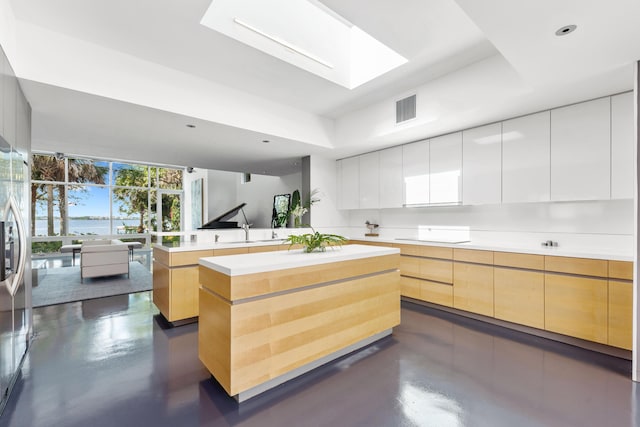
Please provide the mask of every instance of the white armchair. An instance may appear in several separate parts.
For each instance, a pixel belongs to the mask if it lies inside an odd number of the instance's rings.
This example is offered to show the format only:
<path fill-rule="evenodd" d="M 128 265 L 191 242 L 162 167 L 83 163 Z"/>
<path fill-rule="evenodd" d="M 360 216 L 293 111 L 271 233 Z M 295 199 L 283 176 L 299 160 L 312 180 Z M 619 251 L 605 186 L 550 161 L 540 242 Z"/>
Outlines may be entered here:
<path fill-rule="evenodd" d="M 81 283 L 86 278 L 125 274 L 129 277 L 129 250 L 128 245 L 118 240 L 95 240 L 91 241 L 87 241 L 82 244 L 80 252 L 81 256 Z"/>

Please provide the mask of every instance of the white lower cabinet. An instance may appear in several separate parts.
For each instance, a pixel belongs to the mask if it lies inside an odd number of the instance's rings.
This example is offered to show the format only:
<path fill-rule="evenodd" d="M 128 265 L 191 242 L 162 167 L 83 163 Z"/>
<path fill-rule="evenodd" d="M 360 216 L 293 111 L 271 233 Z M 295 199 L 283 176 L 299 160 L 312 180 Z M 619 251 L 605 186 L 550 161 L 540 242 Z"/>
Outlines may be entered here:
<path fill-rule="evenodd" d="M 501 204 L 501 169 L 502 165 L 501 144 L 502 135 L 501 122 L 463 131 L 463 204 L 469 205 L 482 204 Z"/>
<path fill-rule="evenodd" d="M 611 152 L 610 127 L 610 96 L 590 101 L 551 110 L 551 201 L 589 200 L 605 200 L 610 198 L 610 156 Z"/>
<path fill-rule="evenodd" d="M 550 201 L 550 111 L 538 113 L 509 120 L 503 122 L 502 137 L 502 203 L 543 202 Z"/>

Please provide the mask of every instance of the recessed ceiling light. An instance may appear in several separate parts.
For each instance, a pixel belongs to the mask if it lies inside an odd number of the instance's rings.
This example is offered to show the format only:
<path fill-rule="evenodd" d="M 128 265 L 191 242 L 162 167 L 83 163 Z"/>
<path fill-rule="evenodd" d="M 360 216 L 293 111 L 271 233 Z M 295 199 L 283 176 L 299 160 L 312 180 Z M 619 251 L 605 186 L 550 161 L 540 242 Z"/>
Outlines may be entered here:
<path fill-rule="evenodd" d="M 572 33 L 578 27 L 575 25 L 566 25 L 568 26 L 564 26 L 557 30 L 555 33 L 556 36 L 563 36 Z"/>
<path fill-rule="evenodd" d="M 187 124 L 186 127 L 191 128 L 196 128 L 196 125 L 192 124 Z"/>
<path fill-rule="evenodd" d="M 262 140 L 263 143 L 268 143 L 271 141 L 267 140 Z"/>

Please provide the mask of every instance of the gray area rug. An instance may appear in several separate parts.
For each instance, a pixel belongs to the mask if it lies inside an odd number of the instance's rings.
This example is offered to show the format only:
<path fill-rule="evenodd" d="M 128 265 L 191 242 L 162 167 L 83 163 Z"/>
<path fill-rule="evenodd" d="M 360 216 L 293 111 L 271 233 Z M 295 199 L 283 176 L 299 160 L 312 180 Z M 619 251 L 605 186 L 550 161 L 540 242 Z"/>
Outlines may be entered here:
<path fill-rule="evenodd" d="M 130 262 L 130 279 L 125 275 L 119 275 L 85 279 L 83 284 L 80 278 L 80 266 L 45 269 L 38 274 L 37 286 L 33 286 L 32 295 L 33 307 L 37 307 L 64 303 L 124 294 L 146 291 L 152 290 L 152 274 L 141 264 L 137 262 Z"/>

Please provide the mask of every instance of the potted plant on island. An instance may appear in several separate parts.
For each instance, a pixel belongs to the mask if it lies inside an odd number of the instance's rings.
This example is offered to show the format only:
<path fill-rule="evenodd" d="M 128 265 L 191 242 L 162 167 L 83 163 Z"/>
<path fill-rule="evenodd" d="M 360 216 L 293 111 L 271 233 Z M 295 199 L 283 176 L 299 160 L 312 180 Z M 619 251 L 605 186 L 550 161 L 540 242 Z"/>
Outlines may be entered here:
<path fill-rule="evenodd" d="M 312 229 L 313 233 L 310 233 L 298 235 L 289 235 L 285 241 L 289 243 L 289 250 L 293 244 L 299 244 L 303 245 L 303 251 L 307 253 L 315 252 L 325 252 L 327 247 L 341 246 L 348 241 L 346 237 L 334 234 L 322 234 Z"/>

